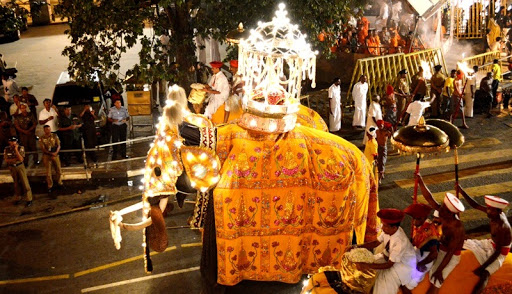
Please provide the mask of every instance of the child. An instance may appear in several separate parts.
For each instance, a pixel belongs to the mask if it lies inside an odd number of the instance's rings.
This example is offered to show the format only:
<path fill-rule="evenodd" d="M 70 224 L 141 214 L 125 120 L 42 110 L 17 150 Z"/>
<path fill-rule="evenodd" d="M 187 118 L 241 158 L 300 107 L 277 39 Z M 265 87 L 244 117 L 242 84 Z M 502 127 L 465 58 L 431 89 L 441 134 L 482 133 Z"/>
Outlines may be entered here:
<path fill-rule="evenodd" d="M 395 209 L 382 209 L 376 214 L 382 220 L 382 231 L 376 241 L 359 245 L 351 246 L 348 250 L 360 247 L 365 248 L 370 250 L 384 243 L 384 252 L 375 255 L 375 263 L 357 263 L 359 270 L 373 269 L 378 270 L 376 280 L 373 289 L 373 294 L 381 294 L 397 293 L 400 287 L 404 293 L 412 293 L 409 291 L 416 287 L 418 283 L 416 267 L 416 253 L 411 243 L 400 225 L 404 215 L 402 211 Z"/>
<path fill-rule="evenodd" d="M 372 127 L 377 127 L 377 122 L 378 120 L 382 120 L 382 112 L 380 104 L 380 96 L 378 95 L 373 95 L 372 97 L 372 101 L 370 104 L 367 115 L 366 128 L 366 133 Z M 366 144 L 367 141 L 367 137 L 364 137 L 363 144 Z"/>
<path fill-rule="evenodd" d="M 378 151 L 377 162 L 377 166 L 379 174 L 379 185 L 384 177 L 385 166 L 387 159 L 387 141 L 390 136 L 391 138 L 393 126 L 388 122 L 382 120 L 377 121 L 378 129 L 376 132 L 378 146 L 377 153 Z"/>
<path fill-rule="evenodd" d="M 376 138 L 376 128 L 374 127 L 370 127 L 368 131 L 366 133 L 367 140 L 364 151 L 364 155 L 365 155 L 369 162 L 373 164 L 377 158 L 378 154 L 378 146 Z"/>

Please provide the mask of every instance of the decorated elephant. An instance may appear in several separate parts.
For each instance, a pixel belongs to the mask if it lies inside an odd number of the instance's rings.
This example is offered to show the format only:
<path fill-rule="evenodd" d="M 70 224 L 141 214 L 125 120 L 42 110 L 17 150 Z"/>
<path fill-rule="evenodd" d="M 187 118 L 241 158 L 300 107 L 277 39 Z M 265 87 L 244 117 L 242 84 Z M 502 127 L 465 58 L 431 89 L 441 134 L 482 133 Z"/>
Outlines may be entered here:
<path fill-rule="evenodd" d="M 248 40 L 239 44 L 239 71 L 245 83 L 242 101 L 243 114 L 235 122 L 215 126 L 203 116 L 188 112 L 185 91 L 177 86 L 171 87 L 163 118 L 159 124 L 155 141 L 148 153 L 144 178 L 144 192 L 142 204 L 111 214 L 111 226 L 116 246 L 120 244 L 120 228 L 133 229 L 144 229 L 144 250 L 149 258 L 149 248 L 160 251 L 166 247 L 165 227 L 160 215 L 169 196 L 191 192 L 179 186 L 188 183 L 186 178 L 180 178 L 185 172 L 192 188 L 197 190 L 197 198 L 191 227 L 204 227 L 201 272 L 207 291 L 219 285 L 233 285 L 243 280 L 298 282 L 303 274 L 316 272 L 318 268 L 327 266 L 340 267 L 344 250 L 355 238 L 359 243 L 376 239 L 378 203 L 376 185 L 371 165 L 357 147 L 345 140 L 325 131 L 325 125 L 316 113 L 300 105 L 300 85 L 304 74 L 309 74 L 314 87 L 315 55 L 296 26 L 290 23 L 282 6 L 271 23 L 261 23 Z M 143 222 L 134 225 L 122 224 L 122 214 L 140 207 L 143 211 Z M 273 42 L 259 42 L 268 36 Z M 147 270 L 151 269 L 151 264 L 146 262 Z"/>

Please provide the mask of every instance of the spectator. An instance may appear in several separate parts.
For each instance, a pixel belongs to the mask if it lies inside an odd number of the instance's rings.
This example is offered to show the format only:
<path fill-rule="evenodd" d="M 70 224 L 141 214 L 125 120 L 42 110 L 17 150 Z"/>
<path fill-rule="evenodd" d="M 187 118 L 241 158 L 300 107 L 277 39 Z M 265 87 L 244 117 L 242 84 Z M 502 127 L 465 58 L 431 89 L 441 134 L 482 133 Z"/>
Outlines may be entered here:
<path fill-rule="evenodd" d="M 84 144 L 87 149 L 95 148 L 97 144 L 96 128 L 95 121 L 96 120 L 95 111 L 89 105 L 85 105 L 83 110 L 79 115 L 82 120 L 83 126 L 82 124 L 82 129 L 84 141 Z M 87 155 L 90 160 L 95 163 L 97 162 L 97 157 L 95 151 L 87 151 Z"/>
<path fill-rule="evenodd" d="M 413 97 L 417 94 L 420 94 L 424 98 L 427 94 L 427 85 L 424 76 L 424 71 L 422 67 L 420 66 L 418 72 L 413 76 L 411 84 L 411 89 L 413 89 L 412 95 Z"/>
<path fill-rule="evenodd" d="M 398 77 L 394 88 L 395 90 L 395 95 L 397 102 L 397 113 L 399 117 L 399 121 L 400 123 L 403 117 L 406 105 L 410 98 L 410 87 L 407 78 L 408 71 L 405 68 L 398 73 Z"/>
<path fill-rule="evenodd" d="M 8 73 L 3 73 L 2 76 L 2 80 L 4 91 L 4 97 L 6 102 L 8 103 L 12 103 L 12 99 L 15 94 L 19 95 L 20 94 L 20 90 L 15 81 L 15 80 L 10 77 Z"/>
<path fill-rule="evenodd" d="M 51 127 L 48 125 L 44 125 L 43 129 L 45 134 L 40 138 L 40 147 L 43 152 L 43 162 L 45 166 L 46 170 L 47 185 L 48 189 L 48 193 L 51 193 L 53 189 L 52 167 L 55 169 L 57 185 L 61 187 L 63 186 L 62 178 L 61 165 L 59 157 L 59 154 L 61 146 L 59 138 L 56 134 L 51 132 Z"/>
<path fill-rule="evenodd" d="M 11 137 L 8 142 L 9 146 L 5 147 L 4 152 L 4 158 L 9 168 L 13 180 L 15 193 L 15 197 L 17 198 L 17 204 L 21 199 L 24 193 L 27 199 L 26 207 L 32 206 L 32 193 L 31 189 L 26 173 L 25 167 L 23 163 L 25 154 L 24 147 L 19 145 L 16 137 Z"/>
<path fill-rule="evenodd" d="M 25 147 L 25 151 L 32 152 L 32 157 L 34 164 L 38 165 L 40 163 L 37 152 L 36 139 L 35 131 L 37 124 L 36 120 L 32 114 L 28 112 L 28 107 L 26 104 L 22 103 L 20 107 L 21 111 L 20 115 L 16 116 L 14 119 L 14 124 L 17 131 L 20 142 L 21 145 Z M 28 167 L 29 159 L 29 155 L 25 156 L 24 164 Z"/>
<path fill-rule="evenodd" d="M 10 106 L 9 111 L 10 116 L 14 118 L 21 114 L 20 106 L 21 104 L 20 98 L 18 94 L 14 94 L 16 95 L 13 95 L 13 104 Z M 29 111 L 31 110 L 26 109 Z"/>
<path fill-rule="evenodd" d="M 27 87 L 23 87 L 21 88 L 22 94 L 20 97 L 20 101 L 27 104 L 29 107 L 29 111 L 34 117 L 37 121 L 36 105 L 37 107 L 39 105 L 37 100 L 34 95 L 30 94 L 29 95 L 29 91 Z"/>
<path fill-rule="evenodd" d="M 465 117 L 463 105 L 463 77 L 464 77 L 461 70 L 457 70 L 456 74 L 456 78 L 454 82 L 454 91 L 451 98 L 450 117 L 450 123 L 453 123 L 457 116 L 461 115 L 462 120 L 462 124 L 461 128 L 467 129 L 468 127 L 465 121 Z"/>
<path fill-rule="evenodd" d="M 367 82 L 367 79 L 365 75 L 361 75 L 359 82 L 355 84 L 352 91 L 352 95 L 354 103 L 354 113 L 352 126 L 356 128 L 365 128 L 366 112 L 366 102 L 369 86 Z"/>
<path fill-rule="evenodd" d="M 388 27 L 384 27 L 379 33 L 379 38 L 382 44 L 387 46 L 388 45 L 389 45 L 391 37 L 389 32 L 387 28 Z"/>
<path fill-rule="evenodd" d="M 464 94 L 464 112 L 466 117 L 468 117 L 472 118 L 473 116 L 473 106 L 475 97 L 476 87 L 476 78 L 478 71 L 478 66 L 474 66 L 473 69 L 473 73 L 469 73 L 466 77 L 466 90 Z"/>
<path fill-rule="evenodd" d="M 14 134 L 15 136 L 15 131 L 13 131 L 13 127 L 12 122 L 8 117 L 7 113 L 2 111 L 1 113 L 0 111 L 0 150 L 4 150 L 6 148 L 5 147 L 9 146 L 8 141 Z M 3 156 L 0 156 L 0 166 L 2 165 L 3 161 Z"/>
<path fill-rule="evenodd" d="M 398 121 L 397 120 L 397 106 L 395 98 L 394 90 L 393 86 L 389 85 L 387 85 L 386 90 L 386 100 L 384 105 L 385 109 L 384 118 L 383 116 L 384 121 L 385 121 L 391 124 L 393 128 L 393 130 L 396 129 Z"/>
<path fill-rule="evenodd" d="M 48 125 L 50 128 L 50 132 L 54 133 L 58 131 L 57 123 L 57 119 L 58 115 L 56 107 L 54 106 L 49 98 L 45 98 L 43 102 L 44 107 L 45 108 L 40 111 L 39 116 L 39 124 L 42 125 Z"/>
<path fill-rule="evenodd" d="M 431 90 L 432 112 L 432 117 L 436 118 L 439 116 L 440 110 L 440 102 L 442 99 L 442 94 L 444 85 L 446 78 L 443 73 L 441 73 L 442 66 L 437 64 L 434 68 L 435 72 L 430 81 L 431 81 Z"/>
<path fill-rule="evenodd" d="M 71 113 L 71 107 L 65 107 L 62 115 L 58 117 L 58 132 L 61 143 L 61 150 L 81 149 L 79 128 L 83 125 L 81 125 L 78 120 L 77 116 Z M 70 164 L 71 153 L 67 152 L 63 152 L 62 157 L 62 162 L 67 168 Z M 73 152 L 77 159 L 78 163 L 84 163 L 80 152 Z"/>
<path fill-rule="evenodd" d="M 376 140 L 376 128 L 377 127 L 373 126 L 371 127 L 365 131 L 365 141 L 366 141 L 364 150 L 364 154 L 368 161 L 372 164 L 372 169 L 378 157 L 378 144 Z"/>
<path fill-rule="evenodd" d="M 118 143 L 116 142 L 126 141 L 127 131 L 127 123 L 130 117 L 127 109 L 121 106 L 121 101 L 117 99 L 114 103 L 114 107 L 110 108 L 108 116 L 108 120 L 112 123 L 112 143 Z M 113 146 L 113 151 L 112 160 L 116 160 L 118 156 L 122 159 L 129 158 L 126 154 L 126 143 L 121 144 L 117 144 Z"/>
<path fill-rule="evenodd" d="M 387 161 L 387 143 L 388 139 L 392 136 L 393 131 L 393 127 L 391 123 L 382 120 L 377 121 L 378 128 L 376 132 L 376 138 L 378 145 L 377 167 L 379 174 L 379 185 L 384 177 L 385 170 L 385 166 Z"/>
<path fill-rule="evenodd" d="M 371 127 L 377 128 L 377 121 L 382 120 L 382 112 L 380 104 L 380 96 L 375 94 L 374 94 L 368 110 L 366 125 L 366 132 L 368 132 Z M 367 136 L 365 136 L 363 140 L 363 144 L 367 144 Z"/>
<path fill-rule="evenodd" d="M 481 80 L 480 84 L 480 88 L 479 95 L 477 93 L 475 100 L 475 106 L 479 111 L 483 111 L 487 115 L 487 119 L 488 118 L 492 117 L 491 111 L 492 107 L 493 97 L 492 91 L 493 79 L 493 72 L 488 72 L 486 77 Z"/>
<path fill-rule="evenodd" d="M 495 107 L 497 106 L 497 91 L 499 87 L 499 83 L 502 81 L 501 70 L 501 66 L 498 59 L 494 59 L 493 62 L 492 70 L 493 76 L 492 90 L 493 100 L 492 106 Z"/>
<path fill-rule="evenodd" d="M 456 70 L 452 70 L 449 77 L 445 80 L 445 83 L 443 87 L 443 92 L 441 104 L 441 114 L 443 118 L 444 119 L 449 120 L 450 116 L 450 106 L 451 98 L 454 92 L 454 83 L 456 74 Z"/>
<path fill-rule="evenodd" d="M 329 107 L 329 132 L 337 132 L 341 129 L 342 121 L 341 98 L 340 86 L 341 82 L 340 78 L 336 77 L 333 82 L 328 91 Z"/>

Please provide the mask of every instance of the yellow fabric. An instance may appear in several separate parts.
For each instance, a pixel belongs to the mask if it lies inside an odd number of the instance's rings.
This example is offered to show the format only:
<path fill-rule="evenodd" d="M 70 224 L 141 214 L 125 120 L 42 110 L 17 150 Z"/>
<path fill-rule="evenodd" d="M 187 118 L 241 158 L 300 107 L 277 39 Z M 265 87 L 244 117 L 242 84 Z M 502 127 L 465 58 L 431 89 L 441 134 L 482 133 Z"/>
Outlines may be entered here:
<path fill-rule="evenodd" d="M 297 123 L 301 125 L 313 128 L 319 130 L 323 131 L 328 132 L 328 127 L 327 125 L 320 115 L 315 111 L 303 105 L 299 105 L 299 110 L 297 114 Z"/>
<path fill-rule="evenodd" d="M 501 70 L 501 66 L 498 64 L 493 64 L 492 68 L 493 78 L 501 82 L 502 81 Z"/>
<path fill-rule="evenodd" d="M 211 119 L 212 123 L 215 124 L 215 125 L 224 123 L 225 107 L 225 106 L 226 105 L 222 104 L 213 115 Z"/>
<path fill-rule="evenodd" d="M 468 250 L 462 251 L 460 262 L 450 274 L 441 287 L 439 294 L 467 293 L 471 293 L 479 278 L 472 271 L 481 266 L 472 252 Z M 501 268 L 491 276 L 487 286 L 484 290 L 484 293 L 493 293 L 497 294 L 502 293 L 512 293 L 512 254 L 508 254 Z M 426 293 L 430 285 L 427 273 L 423 281 L 411 292 L 414 294 L 422 294 Z M 509 291 L 493 291 L 493 289 L 500 289 L 507 288 Z"/>
<path fill-rule="evenodd" d="M 214 191 L 214 202 L 218 257 L 218 283 L 231 286 L 245 279 L 294 283 L 299 282 L 303 273 L 315 273 L 319 267 L 331 265 L 339 268 L 345 247 L 351 243 L 354 230 L 359 243 L 375 240 L 377 235 L 377 218 L 378 202 L 375 183 L 369 163 L 357 147 L 341 138 L 325 132 L 298 125 L 292 131 L 282 134 L 265 134 L 248 131 L 235 124 L 229 124 L 217 129 L 217 153 L 222 164 L 220 181 Z"/>
<path fill-rule="evenodd" d="M 451 96 L 453 94 L 454 90 L 454 83 L 455 79 L 451 77 L 448 77 L 445 81 L 443 88 L 443 94 L 446 96 Z M 449 90 L 450 93 L 448 93 L 447 94 L 446 89 L 448 86 Z"/>
<path fill-rule="evenodd" d="M 371 140 L 367 141 L 366 146 L 365 144 L 364 154 L 369 162 L 372 163 L 374 162 L 376 154 L 377 156 L 378 154 L 378 144 L 375 138 L 374 138 Z"/>

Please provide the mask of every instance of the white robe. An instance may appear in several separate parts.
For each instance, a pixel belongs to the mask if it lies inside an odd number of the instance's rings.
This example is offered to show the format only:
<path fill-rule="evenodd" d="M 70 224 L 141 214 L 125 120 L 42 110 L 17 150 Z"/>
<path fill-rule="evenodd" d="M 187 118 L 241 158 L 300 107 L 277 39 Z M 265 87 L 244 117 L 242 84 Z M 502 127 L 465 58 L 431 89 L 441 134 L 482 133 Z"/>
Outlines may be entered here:
<path fill-rule="evenodd" d="M 329 125 L 329 131 L 334 132 L 339 131 L 341 128 L 342 117 L 341 108 L 341 93 L 340 86 L 334 84 L 329 87 L 328 93 L 328 97 L 330 102 Z"/>
<path fill-rule="evenodd" d="M 383 270 L 378 270 L 373 291 L 373 294 L 384 294 L 397 293 L 401 284 L 411 290 L 417 286 L 419 280 L 420 274 L 416 269 L 416 253 L 414 248 L 402 228 L 398 228 L 397 232 L 391 236 L 384 233 L 379 234 L 378 240 L 385 246 L 389 241 L 389 252 L 384 249 L 384 252 L 375 256 L 375 263 L 385 263 L 384 255 L 389 257 L 389 260 L 395 262 L 391 268 Z"/>
<path fill-rule="evenodd" d="M 436 288 L 440 288 L 443 284 L 439 282 L 439 280 L 434 281 L 433 275 L 436 271 L 439 266 L 442 262 L 447 253 L 448 252 L 446 252 L 442 250 L 438 250 L 438 255 L 432 267 L 429 272 L 430 283 L 434 285 Z M 459 263 L 460 261 L 460 255 L 452 255 L 452 257 L 442 272 L 442 276 L 445 281 L 448 276 Z"/>
<path fill-rule="evenodd" d="M 372 101 L 368 110 L 368 112 L 366 126 L 365 132 L 363 140 L 363 144 L 366 144 L 368 138 L 366 134 L 372 126 L 376 128 L 378 127 L 373 119 L 374 116 L 376 121 L 381 120 L 382 120 L 382 112 L 380 104 L 377 102 Z"/>
<path fill-rule="evenodd" d="M 364 127 L 366 118 L 366 106 L 367 94 L 369 87 L 369 83 L 365 83 L 357 82 L 353 88 L 352 95 L 354 102 L 354 114 L 352 126 L 357 126 Z"/>
<path fill-rule="evenodd" d="M 473 117 L 473 107 L 474 99 L 473 94 L 471 90 L 471 86 L 473 86 L 475 92 L 476 90 L 476 75 L 469 75 L 471 76 L 467 76 L 466 86 L 464 100 L 464 113 L 466 117 Z"/>
<path fill-rule="evenodd" d="M 478 240 L 474 239 L 469 239 L 464 241 L 463 249 L 471 250 L 481 265 L 485 263 L 489 258 L 497 250 L 493 247 L 491 239 Z M 491 274 L 495 273 L 502 266 L 505 259 L 507 255 L 500 254 L 496 260 L 484 269 Z"/>
<path fill-rule="evenodd" d="M 228 81 L 225 75 L 220 71 L 211 77 L 209 84 L 211 87 L 213 89 L 220 92 L 220 94 L 210 94 L 209 97 L 208 104 L 205 109 L 204 115 L 210 119 L 213 118 L 212 117 L 218 109 L 220 107 L 223 105 L 229 96 L 230 92 L 230 86 Z"/>

